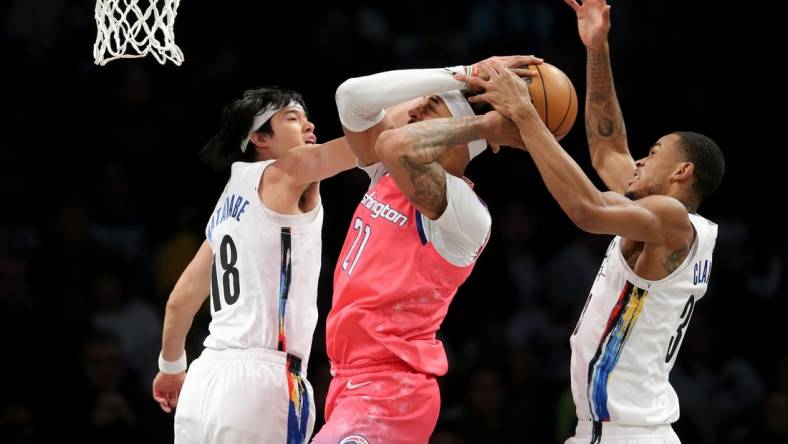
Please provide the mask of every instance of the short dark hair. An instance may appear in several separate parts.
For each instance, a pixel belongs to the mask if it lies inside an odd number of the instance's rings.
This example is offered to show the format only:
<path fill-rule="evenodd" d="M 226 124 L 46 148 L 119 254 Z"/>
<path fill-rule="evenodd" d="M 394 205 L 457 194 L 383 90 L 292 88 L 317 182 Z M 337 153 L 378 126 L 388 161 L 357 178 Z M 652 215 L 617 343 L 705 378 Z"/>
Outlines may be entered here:
<path fill-rule="evenodd" d="M 200 152 L 201 159 L 215 170 L 219 171 L 227 168 L 237 161 L 245 161 L 250 162 L 255 160 L 255 149 L 249 141 L 246 148 L 242 153 L 240 145 L 249 132 L 253 123 L 254 117 L 263 109 L 270 106 L 276 108 L 285 106 L 292 101 L 298 102 L 306 111 L 306 106 L 302 97 L 298 92 L 275 86 L 245 90 L 241 98 L 234 100 L 224 108 L 221 129 L 204 146 Z M 266 134 L 274 134 L 269 120 L 255 131 Z"/>
<path fill-rule="evenodd" d="M 725 161 L 724 156 L 720 148 L 712 139 L 699 133 L 683 131 L 673 133 L 679 137 L 679 146 L 683 153 L 686 161 L 691 162 L 695 165 L 693 188 L 695 192 L 702 200 L 712 195 L 718 188 L 722 180 L 725 169 Z"/>

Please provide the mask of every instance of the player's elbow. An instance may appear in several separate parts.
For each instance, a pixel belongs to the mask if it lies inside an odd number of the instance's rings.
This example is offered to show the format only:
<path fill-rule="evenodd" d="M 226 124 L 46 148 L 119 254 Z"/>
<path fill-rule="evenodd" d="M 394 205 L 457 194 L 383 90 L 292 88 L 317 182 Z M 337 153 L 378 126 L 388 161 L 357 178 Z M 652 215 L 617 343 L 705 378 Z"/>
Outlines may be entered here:
<path fill-rule="evenodd" d="M 335 94 L 335 100 L 338 108 L 340 112 L 349 105 L 347 104 L 352 101 L 354 88 L 353 85 L 356 79 L 355 78 L 351 78 L 346 80 L 341 84 L 337 88 Z"/>
<path fill-rule="evenodd" d="M 364 132 L 378 123 L 386 116 L 381 104 L 380 87 L 369 81 L 369 77 L 358 77 L 349 79 L 340 84 L 335 93 L 335 99 L 339 118 L 344 128 L 352 132 Z"/>
<path fill-rule="evenodd" d="M 166 312 L 172 315 L 178 315 L 187 314 L 190 310 L 189 295 L 185 290 L 177 285 L 171 292 L 166 305 Z"/>
<path fill-rule="evenodd" d="M 353 108 L 364 99 L 362 96 L 362 88 L 360 87 L 358 78 L 350 78 L 340 84 L 335 93 L 335 100 L 339 116 L 342 121 L 346 120 L 353 117 L 355 112 Z"/>
<path fill-rule="evenodd" d="M 617 166 L 620 166 L 620 163 L 615 161 L 613 157 L 612 150 L 610 147 L 604 147 L 598 146 L 590 150 L 590 158 L 593 169 L 597 172 L 599 176 L 603 178 L 611 176 L 618 176 Z"/>
<path fill-rule="evenodd" d="M 166 304 L 166 311 L 175 313 L 183 311 L 184 302 L 183 304 L 184 298 L 176 288 L 170 294 Z"/>
<path fill-rule="evenodd" d="M 580 203 L 568 208 L 566 212 L 573 224 L 574 224 L 580 229 L 587 232 L 593 232 L 594 228 L 594 224 L 597 217 L 597 213 L 591 205 Z"/>
<path fill-rule="evenodd" d="M 604 154 L 600 149 L 593 150 L 592 148 L 590 158 L 591 156 L 591 163 L 594 170 L 598 171 L 602 170 L 605 166 L 605 162 L 606 158 Z"/>
<path fill-rule="evenodd" d="M 375 151 L 379 159 L 380 159 L 386 163 L 396 159 L 401 153 L 406 144 L 405 137 L 399 129 L 389 129 L 380 134 L 375 144 Z"/>

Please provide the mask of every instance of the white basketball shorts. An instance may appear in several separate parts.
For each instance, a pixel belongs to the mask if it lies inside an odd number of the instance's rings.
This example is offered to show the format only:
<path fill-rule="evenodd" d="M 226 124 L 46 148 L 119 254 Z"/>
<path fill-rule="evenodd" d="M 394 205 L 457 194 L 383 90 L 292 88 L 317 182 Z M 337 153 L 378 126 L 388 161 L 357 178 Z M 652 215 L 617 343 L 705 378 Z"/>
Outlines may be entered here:
<path fill-rule="evenodd" d="M 187 373 L 176 409 L 174 427 L 176 444 L 208 443 L 259 444 L 274 444 L 307 443 L 313 431 L 315 414 L 312 389 L 305 377 L 305 369 L 301 369 L 301 361 L 282 352 L 259 349 L 235 349 L 219 350 L 205 349 L 199 358 L 193 361 Z"/>

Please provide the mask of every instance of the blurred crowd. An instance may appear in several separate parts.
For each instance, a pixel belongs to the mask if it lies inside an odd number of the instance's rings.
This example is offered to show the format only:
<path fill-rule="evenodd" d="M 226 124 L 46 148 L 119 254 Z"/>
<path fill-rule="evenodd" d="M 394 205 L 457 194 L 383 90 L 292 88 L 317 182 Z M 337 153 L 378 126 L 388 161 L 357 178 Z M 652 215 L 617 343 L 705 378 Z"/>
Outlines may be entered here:
<path fill-rule="evenodd" d="M 196 152 L 218 127 L 221 106 L 250 86 L 277 84 L 303 92 L 319 141 L 342 135 L 332 99 L 336 86 L 348 77 L 389 69 L 469 64 L 492 55 L 533 53 L 562 68 L 584 95 L 584 56 L 571 11 L 558 1 L 468 0 L 444 4 L 406 0 L 392 4 L 334 2 L 316 6 L 239 2 L 182 2 L 175 35 L 187 59 L 183 67 L 159 66 L 151 59 L 112 62 L 101 69 L 93 65 L 91 49 L 95 35 L 92 0 L 13 0 L 0 5 L 4 83 L 0 148 L 0 338 L 4 346 L 0 378 L 0 443 L 52 442 L 75 438 L 82 442 L 172 442 L 172 417 L 160 411 L 149 395 L 160 345 L 164 306 L 172 286 L 204 238 L 204 225 L 228 175 L 214 174 L 198 162 Z M 746 177 L 744 141 L 721 115 L 715 71 L 722 66 L 716 28 L 701 27 L 691 4 L 683 15 L 673 15 L 663 2 L 614 3 L 612 49 L 615 78 L 635 158 L 663 133 L 687 129 L 709 134 L 724 149 L 730 167 L 721 189 L 699 212 L 720 225 L 710 289 L 696 310 L 671 377 L 681 402 L 681 420 L 674 426 L 685 443 L 712 444 L 782 443 L 788 439 L 788 355 L 784 327 L 787 243 L 782 224 L 739 190 Z M 570 223 L 546 191 L 526 153 L 504 150 L 501 154 L 484 153 L 467 170 L 494 217 L 492 237 L 468 282 L 459 290 L 439 335 L 449 354 L 450 370 L 441 383 L 442 414 L 431 442 L 441 444 L 519 442 L 556 444 L 572 434 L 576 420 L 569 385 L 569 339 L 610 238 L 582 233 Z M 368 182 L 363 172 L 351 171 L 324 182 L 324 257 L 318 301 L 321 314 L 308 371 L 318 406 L 318 428 L 330 375 L 324 345 L 324 318 L 330 306 L 333 268 L 351 215 Z M 582 111 L 563 145 L 593 177 L 584 137 Z M 193 325 L 187 348 L 190 359 L 198 357 L 211 315 L 206 304 Z M 654 59 L 664 51 L 687 70 L 660 70 Z M 670 33 L 658 29 L 661 20 L 673 20 Z"/>

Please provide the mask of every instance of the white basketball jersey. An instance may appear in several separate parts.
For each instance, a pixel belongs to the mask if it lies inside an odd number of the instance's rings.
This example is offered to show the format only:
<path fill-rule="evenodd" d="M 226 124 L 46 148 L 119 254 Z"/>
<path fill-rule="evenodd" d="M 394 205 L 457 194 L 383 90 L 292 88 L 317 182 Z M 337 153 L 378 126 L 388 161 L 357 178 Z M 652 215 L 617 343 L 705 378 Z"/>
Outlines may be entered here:
<path fill-rule="evenodd" d="M 639 277 L 631 270 L 621 253 L 621 237 L 615 237 L 609 247 L 580 318 L 571 338 L 571 385 L 578 419 L 590 421 L 609 421 L 629 425 L 643 425 L 670 424 L 679 418 L 679 405 L 677 396 L 669 381 L 669 376 L 696 304 L 706 292 L 712 264 L 712 256 L 717 234 L 717 225 L 698 215 L 690 214 L 689 218 L 696 232 L 695 240 L 688 255 L 679 268 L 661 281 L 649 281 Z"/>
<path fill-rule="evenodd" d="M 234 349 L 257 348 L 285 351 L 301 358 L 306 368 L 317 318 L 316 295 L 321 262 L 321 233 L 323 217 L 322 202 L 306 215 L 281 215 L 266 208 L 259 197 L 260 180 L 265 169 L 273 160 L 253 163 L 237 162 L 232 165 L 231 176 L 206 227 L 206 236 L 214 254 L 210 302 L 212 318 L 204 345 L 212 349 Z"/>

